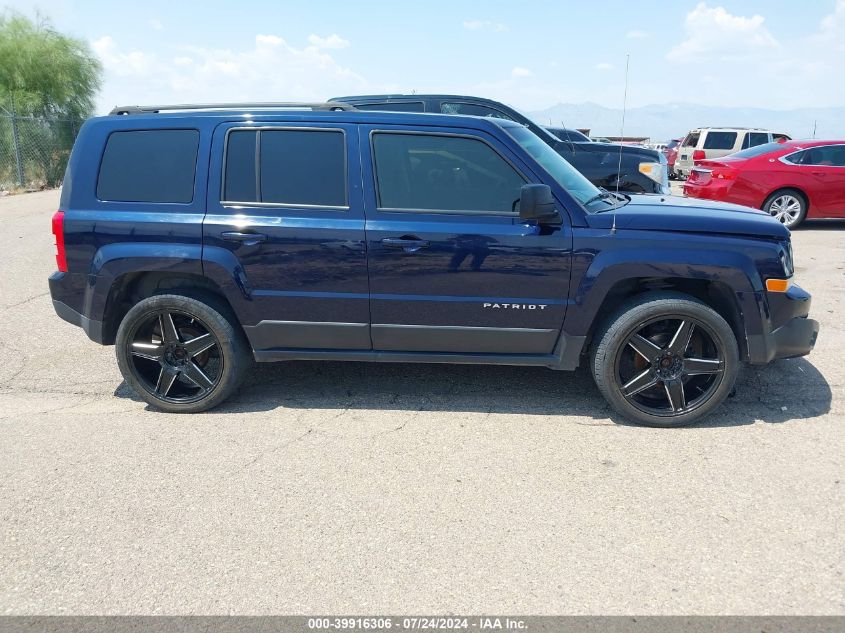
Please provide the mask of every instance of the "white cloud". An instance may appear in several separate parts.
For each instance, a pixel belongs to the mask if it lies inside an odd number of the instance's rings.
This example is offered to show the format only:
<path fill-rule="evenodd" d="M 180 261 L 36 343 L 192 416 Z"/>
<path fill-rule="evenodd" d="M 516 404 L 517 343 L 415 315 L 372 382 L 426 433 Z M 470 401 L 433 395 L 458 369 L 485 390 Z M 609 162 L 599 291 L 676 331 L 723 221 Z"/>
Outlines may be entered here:
<path fill-rule="evenodd" d="M 530 77 L 535 74 L 529 69 L 522 67 L 516 66 L 511 71 L 511 76 L 515 78 L 524 77 Z"/>
<path fill-rule="evenodd" d="M 508 30 L 507 25 L 487 20 L 472 19 L 474 20 L 463 21 L 463 27 L 468 30 L 477 31 L 486 30 L 484 31 L 503 32 Z"/>
<path fill-rule="evenodd" d="M 684 24 L 685 39 L 670 49 L 666 57 L 679 73 L 687 72 L 685 68 L 697 69 L 695 82 L 679 82 L 674 89 L 674 100 L 715 104 L 760 105 L 777 109 L 813 106 L 837 106 L 845 102 L 845 84 L 830 79 L 841 75 L 841 60 L 845 52 L 845 0 L 835 0 L 832 13 L 821 18 L 815 31 L 809 34 L 789 31 L 789 39 L 781 43 L 767 27 L 765 18 L 758 14 L 750 16 L 733 15 L 721 6 L 713 7 L 702 1 L 687 14 Z"/>
<path fill-rule="evenodd" d="M 613 65 L 609 63 L 605 62 L 601 62 L 597 64 L 596 65 L 596 69 L 603 71 L 605 71 L 613 69 Z"/>
<path fill-rule="evenodd" d="M 648 32 L 641 30 L 631 30 L 626 33 L 626 37 L 630 39 L 644 39 L 650 37 L 650 35 Z"/>
<path fill-rule="evenodd" d="M 382 88 L 372 85 L 359 74 L 341 64 L 328 53 L 314 45 L 298 48 L 288 44 L 282 37 L 270 34 L 258 34 L 249 46 L 222 49 L 178 44 L 169 53 L 158 51 L 154 53 L 124 49 L 110 36 L 104 36 L 90 43 L 104 65 L 104 90 L 99 99 L 99 112 L 107 111 L 117 103 L 154 103 L 233 101 L 249 100 L 262 101 L 320 101 L 339 94 L 378 91 Z"/>
<path fill-rule="evenodd" d="M 684 28 L 688 38 L 671 49 L 667 55 L 669 61 L 684 62 L 697 62 L 714 60 L 733 61 L 746 58 L 762 51 L 770 51 L 779 47 L 778 42 L 764 25 L 765 18 L 758 14 L 748 17 L 732 15 L 721 6 L 712 8 L 705 2 L 701 2 L 686 16 Z"/>
<path fill-rule="evenodd" d="M 325 49 L 330 49 L 337 50 L 345 48 L 349 46 L 350 42 L 334 33 L 333 33 L 327 37 L 321 37 L 314 34 L 309 35 L 308 38 L 309 43 L 318 48 Z"/>
<path fill-rule="evenodd" d="M 164 25 L 163 24 L 160 20 L 156 19 L 149 19 L 148 24 L 151 28 L 155 30 L 159 30 L 159 31 L 164 29 Z"/>

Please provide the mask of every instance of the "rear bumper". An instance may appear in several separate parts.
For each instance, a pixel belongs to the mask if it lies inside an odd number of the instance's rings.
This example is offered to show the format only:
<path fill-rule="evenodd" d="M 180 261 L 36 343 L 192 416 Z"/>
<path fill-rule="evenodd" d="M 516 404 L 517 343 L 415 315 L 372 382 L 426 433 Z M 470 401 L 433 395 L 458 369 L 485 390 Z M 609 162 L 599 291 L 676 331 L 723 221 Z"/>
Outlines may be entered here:
<path fill-rule="evenodd" d="M 689 197 L 718 201 L 726 201 L 728 197 L 731 186 L 730 184 L 711 180 L 707 185 L 699 185 L 686 181 L 683 186 L 684 194 Z"/>
<path fill-rule="evenodd" d="M 58 316 L 67 322 L 82 328 L 90 339 L 100 344 L 105 344 L 103 333 L 103 322 L 91 319 L 86 316 L 63 300 L 73 297 L 72 279 L 67 273 L 56 272 L 49 277 L 48 282 L 54 310 Z"/>

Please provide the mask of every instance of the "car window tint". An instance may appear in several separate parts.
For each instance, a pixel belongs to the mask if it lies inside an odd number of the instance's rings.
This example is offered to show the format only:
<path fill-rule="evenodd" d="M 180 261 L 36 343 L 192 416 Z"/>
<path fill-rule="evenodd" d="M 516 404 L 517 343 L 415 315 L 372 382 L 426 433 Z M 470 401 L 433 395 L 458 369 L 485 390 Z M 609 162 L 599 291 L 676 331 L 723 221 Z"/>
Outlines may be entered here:
<path fill-rule="evenodd" d="M 514 120 L 500 111 L 491 107 L 477 104 L 463 103 L 441 103 L 441 113 L 446 114 L 455 114 L 476 116 L 498 118 L 508 120 Z"/>
<path fill-rule="evenodd" d="M 770 152 L 779 151 L 783 149 L 782 145 L 778 143 L 765 143 L 767 144 L 760 145 L 739 151 L 733 154 L 731 156 L 742 158 L 751 158 L 765 154 Z"/>
<path fill-rule="evenodd" d="M 770 142 L 768 133 L 753 132 L 747 135 L 750 139 L 749 143 L 749 147 L 755 147 L 761 145 L 766 144 Z"/>
<path fill-rule="evenodd" d="M 836 146 L 829 146 L 809 148 L 804 152 L 804 156 L 800 164 L 823 166 L 845 166 L 845 145 L 838 145 Z"/>
<path fill-rule="evenodd" d="M 97 196 L 100 200 L 124 202 L 173 203 L 191 203 L 193 195 L 199 137 L 198 130 L 173 130 L 145 130 L 114 132 L 109 136 L 102 159 L 97 185 Z"/>
<path fill-rule="evenodd" d="M 378 133 L 373 135 L 373 147 L 380 208 L 396 209 L 487 212 L 512 212 L 525 180 L 509 163 L 484 142 L 472 138 L 431 135 Z"/>
<path fill-rule="evenodd" d="M 384 102 L 380 103 L 356 104 L 354 107 L 360 110 L 365 110 L 405 112 L 424 112 L 424 106 L 423 102 Z"/>
<path fill-rule="evenodd" d="M 696 132 L 697 133 L 692 133 L 687 135 L 682 144 L 683 147 L 693 147 L 697 146 L 700 138 L 700 133 Z"/>
<path fill-rule="evenodd" d="M 728 132 L 708 131 L 704 141 L 703 149 L 727 150 L 733 148 L 737 138 L 737 132 Z"/>
<path fill-rule="evenodd" d="M 795 164 L 803 164 L 806 158 L 807 152 L 805 151 L 802 151 L 783 157 L 783 160 Z"/>
<path fill-rule="evenodd" d="M 259 138 L 260 168 L 260 202 L 325 206 L 346 206 L 345 145 L 343 133 L 339 131 L 317 130 L 261 130 Z"/>
<path fill-rule="evenodd" d="M 256 144 L 257 132 L 250 130 L 233 130 L 228 135 L 226 145 L 226 154 L 224 188 L 223 199 L 228 201 L 257 202 L 256 155 Z"/>

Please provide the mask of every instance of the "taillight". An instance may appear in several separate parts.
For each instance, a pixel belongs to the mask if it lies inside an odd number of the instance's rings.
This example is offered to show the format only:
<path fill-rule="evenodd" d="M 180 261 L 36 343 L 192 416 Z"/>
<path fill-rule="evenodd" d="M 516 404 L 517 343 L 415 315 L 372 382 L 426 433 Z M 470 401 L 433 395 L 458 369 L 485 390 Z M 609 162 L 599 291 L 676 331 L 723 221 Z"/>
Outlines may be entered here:
<path fill-rule="evenodd" d="M 701 185 L 706 184 L 710 181 L 711 177 L 711 172 L 709 169 L 705 169 L 698 167 L 696 168 L 692 169 L 688 177 L 688 183 L 693 184 L 697 184 Z"/>
<path fill-rule="evenodd" d="M 697 161 L 706 159 L 706 156 L 704 150 L 694 150 L 692 155 L 693 161 Z"/>
<path fill-rule="evenodd" d="M 711 175 L 712 179 L 728 180 L 732 180 L 736 179 L 737 175 L 737 171 L 729 167 L 725 166 L 716 167 L 712 170 Z"/>
<path fill-rule="evenodd" d="M 59 272 L 66 272 L 68 271 L 64 238 L 64 231 L 63 227 L 64 215 L 64 211 L 57 211 L 52 218 L 52 232 L 55 238 L 56 254 L 56 261 Z"/>

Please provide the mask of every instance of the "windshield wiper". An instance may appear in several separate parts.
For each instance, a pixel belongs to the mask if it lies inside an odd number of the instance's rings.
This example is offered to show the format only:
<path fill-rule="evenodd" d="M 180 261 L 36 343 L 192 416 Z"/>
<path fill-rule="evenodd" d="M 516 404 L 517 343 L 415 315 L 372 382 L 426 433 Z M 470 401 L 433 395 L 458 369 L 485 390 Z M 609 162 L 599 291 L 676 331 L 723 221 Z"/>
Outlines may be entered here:
<path fill-rule="evenodd" d="M 611 193 L 602 187 L 598 187 L 600 192 L 589 199 L 583 204 L 588 205 L 594 202 L 614 197 Z"/>

